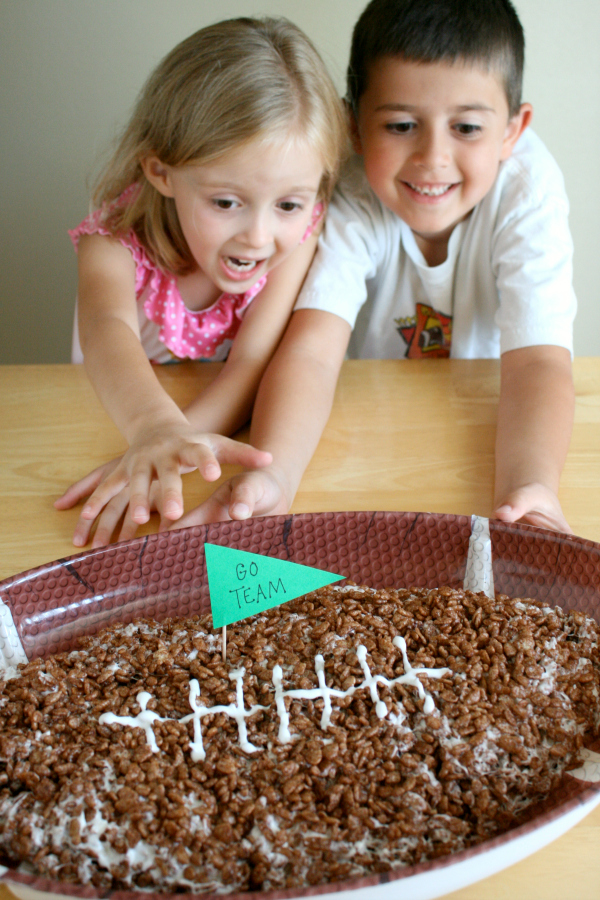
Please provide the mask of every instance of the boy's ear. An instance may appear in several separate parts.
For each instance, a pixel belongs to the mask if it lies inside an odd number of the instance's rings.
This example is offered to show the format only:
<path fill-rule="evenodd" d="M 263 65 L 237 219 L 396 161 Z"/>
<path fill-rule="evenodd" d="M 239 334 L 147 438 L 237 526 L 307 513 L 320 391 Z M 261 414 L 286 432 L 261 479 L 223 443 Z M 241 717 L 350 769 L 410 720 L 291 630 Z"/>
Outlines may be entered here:
<path fill-rule="evenodd" d="M 153 156 L 141 160 L 140 163 L 146 179 L 164 196 L 169 197 L 173 197 L 173 192 L 171 182 L 170 168 L 161 162 L 158 158 Z"/>
<path fill-rule="evenodd" d="M 358 155 L 362 155 L 362 146 L 358 126 L 355 115 L 348 100 L 344 99 L 344 102 L 348 124 L 350 138 L 353 149 Z"/>
<path fill-rule="evenodd" d="M 517 114 L 510 118 L 507 125 L 503 141 L 501 156 L 501 160 L 505 160 L 509 158 L 518 139 L 531 122 L 533 115 L 533 108 L 531 104 L 523 102 Z"/>

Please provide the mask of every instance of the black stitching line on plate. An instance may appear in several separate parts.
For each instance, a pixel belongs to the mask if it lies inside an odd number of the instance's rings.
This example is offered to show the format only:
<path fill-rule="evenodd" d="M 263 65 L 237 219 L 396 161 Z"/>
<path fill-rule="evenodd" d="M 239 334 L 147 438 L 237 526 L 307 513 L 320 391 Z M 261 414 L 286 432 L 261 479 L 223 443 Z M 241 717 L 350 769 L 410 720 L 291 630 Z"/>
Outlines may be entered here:
<path fill-rule="evenodd" d="M 289 560 L 291 554 L 288 545 L 288 540 L 292 530 L 293 522 L 293 515 L 288 517 L 284 521 L 282 535 L 282 542 Z"/>
<path fill-rule="evenodd" d="M 365 534 L 364 538 L 360 546 L 363 547 L 366 543 L 368 539 L 370 531 L 373 525 L 377 512 L 373 512 L 369 521 Z"/>
<path fill-rule="evenodd" d="M 403 550 L 405 545 L 416 525 L 420 515 L 417 515 L 407 530 L 404 537 L 401 545 L 398 552 L 398 556 Z"/>
<path fill-rule="evenodd" d="M 144 538 L 138 554 L 138 562 L 141 569 L 143 557 L 148 543 L 149 537 L 147 534 Z"/>
<path fill-rule="evenodd" d="M 92 585 L 89 584 L 86 579 L 81 576 L 72 564 L 64 562 L 63 566 L 73 577 L 95 596 L 96 592 Z"/>

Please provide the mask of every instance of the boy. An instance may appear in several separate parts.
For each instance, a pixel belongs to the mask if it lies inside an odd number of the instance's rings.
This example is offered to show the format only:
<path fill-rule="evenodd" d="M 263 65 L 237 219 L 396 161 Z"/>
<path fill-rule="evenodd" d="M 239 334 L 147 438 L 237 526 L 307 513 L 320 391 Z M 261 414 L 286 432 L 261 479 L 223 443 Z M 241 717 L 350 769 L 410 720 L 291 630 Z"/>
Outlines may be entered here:
<path fill-rule="evenodd" d="M 571 371 L 572 325 L 576 305 L 571 283 L 572 246 L 567 223 L 568 206 L 559 169 L 539 139 L 527 130 L 533 109 L 520 99 L 524 50 L 523 31 L 509 0 L 371 0 L 354 29 L 348 77 L 348 99 L 355 156 L 349 164 L 329 210 L 319 248 L 284 339 L 264 376 L 254 409 L 251 443 L 274 454 L 271 467 L 234 478 L 177 525 L 287 511 L 326 422 L 347 344 L 355 357 L 501 357 L 501 386 L 496 442 L 495 517 L 569 532 L 556 494 L 570 439 L 574 402 Z"/>

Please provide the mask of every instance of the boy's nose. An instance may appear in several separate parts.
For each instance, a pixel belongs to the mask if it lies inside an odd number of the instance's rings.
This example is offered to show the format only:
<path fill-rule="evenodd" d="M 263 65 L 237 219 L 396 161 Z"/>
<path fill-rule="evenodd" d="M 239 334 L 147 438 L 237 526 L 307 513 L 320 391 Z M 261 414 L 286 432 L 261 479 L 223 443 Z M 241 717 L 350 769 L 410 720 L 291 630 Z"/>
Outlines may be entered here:
<path fill-rule="evenodd" d="M 448 166 L 450 161 L 450 155 L 446 136 L 435 129 L 431 128 L 423 131 L 421 138 L 416 149 L 414 161 L 420 166 L 429 170 L 433 170 Z"/>

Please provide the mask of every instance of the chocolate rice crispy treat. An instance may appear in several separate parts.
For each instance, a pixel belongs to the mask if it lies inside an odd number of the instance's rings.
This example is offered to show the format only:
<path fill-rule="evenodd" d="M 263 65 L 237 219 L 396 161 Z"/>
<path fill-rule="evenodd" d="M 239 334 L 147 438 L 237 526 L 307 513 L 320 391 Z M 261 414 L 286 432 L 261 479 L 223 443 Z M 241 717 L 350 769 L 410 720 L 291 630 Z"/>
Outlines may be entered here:
<path fill-rule="evenodd" d="M 210 616 L 117 625 L 82 641 L 79 650 L 29 662 L 13 680 L 0 681 L 0 857 L 8 864 L 55 879 L 107 888 L 194 892 L 272 889 L 333 881 L 418 863 L 470 847 L 527 819 L 528 808 L 545 797 L 560 781 L 564 771 L 580 765 L 579 749 L 600 730 L 600 674 L 599 625 L 581 613 L 551 609 L 539 603 L 449 589 L 381 591 L 351 586 L 331 586 L 229 627 L 226 663 Z"/>

